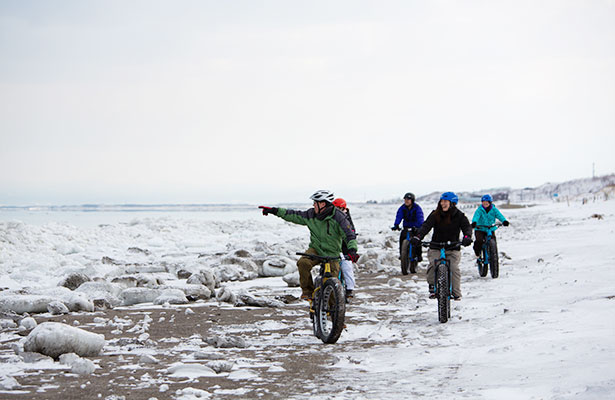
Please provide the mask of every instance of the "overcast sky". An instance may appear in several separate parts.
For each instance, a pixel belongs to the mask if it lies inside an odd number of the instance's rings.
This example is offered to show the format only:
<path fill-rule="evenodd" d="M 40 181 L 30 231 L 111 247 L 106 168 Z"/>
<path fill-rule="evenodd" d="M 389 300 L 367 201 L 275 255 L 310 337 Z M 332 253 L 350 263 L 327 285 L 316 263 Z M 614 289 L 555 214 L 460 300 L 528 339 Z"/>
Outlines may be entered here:
<path fill-rule="evenodd" d="M 505 186 L 516 188 L 591 176 L 593 162 L 597 175 L 615 172 L 615 0 L 546 1 L 156 1 L 0 1 L 0 204 L 160 203 L 231 202 L 271 204 L 304 200 L 317 189 L 327 188 L 349 200 L 389 199 L 407 192 L 456 191 Z"/>

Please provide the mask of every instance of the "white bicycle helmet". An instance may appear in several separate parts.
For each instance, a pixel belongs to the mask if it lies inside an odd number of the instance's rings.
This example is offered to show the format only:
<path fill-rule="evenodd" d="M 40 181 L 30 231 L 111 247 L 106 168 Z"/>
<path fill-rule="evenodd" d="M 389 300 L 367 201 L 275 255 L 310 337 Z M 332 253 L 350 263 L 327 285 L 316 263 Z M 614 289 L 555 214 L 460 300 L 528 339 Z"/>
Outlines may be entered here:
<path fill-rule="evenodd" d="M 317 190 L 310 198 L 311 200 L 319 202 L 323 201 L 331 203 L 334 201 L 335 197 L 333 193 L 331 191 L 327 190 Z"/>

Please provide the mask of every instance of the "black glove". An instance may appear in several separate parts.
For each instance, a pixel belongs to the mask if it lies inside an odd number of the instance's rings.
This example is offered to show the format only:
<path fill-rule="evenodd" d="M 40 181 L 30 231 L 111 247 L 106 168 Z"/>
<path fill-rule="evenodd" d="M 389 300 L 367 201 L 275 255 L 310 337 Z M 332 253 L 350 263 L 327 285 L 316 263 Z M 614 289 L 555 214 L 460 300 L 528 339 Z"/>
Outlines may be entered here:
<path fill-rule="evenodd" d="M 505 220 L 507 221 L 505 221 L 501 224 L 503 224 L 503 226 L 509 226 L 510 225 L 509 221 Z"/>
<path fill-rule="evenodd" d="M 354 263 L 358 262 L 359 256 L 356 251 L 357 250 L 351 249 L 349 249 L 349 251 L 347 255 L 348 259 Z"/>
<path fill-rule="evenodd" d="M 421 244 L 421 240 L 418 236 L 415 236 L 411 237 L 410 241 L 413 246 L 420 246 Z"/>
<path fill-rule="evenodd" d="M 260 209 L 262 209 L 262 214 L 266 216 L 271 213 L 272 214 L 277 215 L 278 208 L 274 207 L 259 206 Z"/>
<path fill-rule="evenodd" d="M 477 224 L 475 221 L 471 223 L 471 227 L 474 228 L 476 228 Z"/>
<path fill-rule="evenodd" d="M 464 236 L 462 240 L 462 245 L 467 247 L 468 246 L 472 243 L 472 240 L 470 236 Z"/>
<path fill-rule="evenodd" d="M 398 225 L 396 225 L 390 228 L 392 229 L 390 230 L 395 231 L 399 231 L 400 229 Z"/>

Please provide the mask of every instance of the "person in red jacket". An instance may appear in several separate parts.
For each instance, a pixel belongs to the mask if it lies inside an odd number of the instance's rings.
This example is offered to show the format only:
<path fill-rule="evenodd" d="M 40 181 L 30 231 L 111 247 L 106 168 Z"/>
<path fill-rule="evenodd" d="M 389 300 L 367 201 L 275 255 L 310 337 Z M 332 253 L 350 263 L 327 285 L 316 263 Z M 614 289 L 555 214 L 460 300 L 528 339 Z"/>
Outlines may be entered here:
<path fill-rule="evenodd" d="M 342 253 L 340 254 L 341 260 L 340 265 L 346 287 L 346 301 L 354 297 L 355 280 L 352 261 L 349 258 L 349 250 L 345 240 L 342 242 Z M 336 198 L 332 203 L 336 208 L 344 213 L 351 227 L 356 236 L 356 230 L 350 214 L 350 211 L 347 207 L 346 201 L 342 198 Z"/>

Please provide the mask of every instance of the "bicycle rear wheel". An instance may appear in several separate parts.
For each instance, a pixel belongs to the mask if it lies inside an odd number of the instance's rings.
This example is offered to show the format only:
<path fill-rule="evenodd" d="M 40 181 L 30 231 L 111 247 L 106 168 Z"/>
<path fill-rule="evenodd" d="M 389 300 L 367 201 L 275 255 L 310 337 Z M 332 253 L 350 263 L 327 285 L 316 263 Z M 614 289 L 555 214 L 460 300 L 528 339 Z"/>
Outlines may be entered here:
<path fill-rule="evenodd" d="M 410 244 L 408 240 L 404 240 L 402 243 L 401 250 L 401 267 L 402 275 L 407 275 L 410 262 Z"/>
<path fill-rule="evenodd" d="M 410 249 L 411 258 L 409 266 L 409 270 L 412 274 L 416 273 L 417 269 L 419 256 L 421 251 L 421 247 L 412 246 L 411 251 Z"/>
<path fill-rule="evenodd" d="M 447 270 L 446 265 L 442 263 L 437 266 L 437 289 L 438 311 L 438 318 L 441 323 L 447 323 L 450 313 L 449 279 Z"/>
<path fill-rule="evenodd" d="M 342 286 L 340 282 L 337 278 L 329 278 L 323 285 L 315 309 L 315 315 L 318 326 L 318 331 L 320 339 L 325 343 L 335 343 L 339 338 L 344 327 L 345 311 L 345 300 Z"/>
<path fill-rule="evenodd" d="M 494 239 L 489 242 L 489 267 L 492 279 L 498 278 L 499 274 L 499 261 L 497 247 L 497 243 Z"/>

